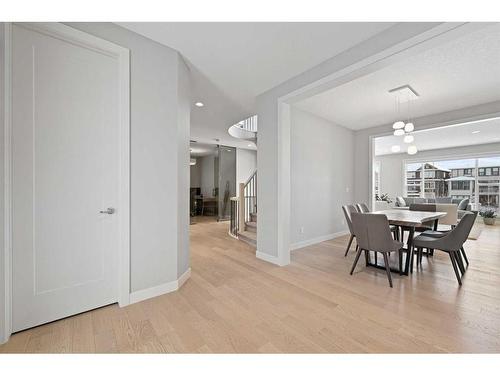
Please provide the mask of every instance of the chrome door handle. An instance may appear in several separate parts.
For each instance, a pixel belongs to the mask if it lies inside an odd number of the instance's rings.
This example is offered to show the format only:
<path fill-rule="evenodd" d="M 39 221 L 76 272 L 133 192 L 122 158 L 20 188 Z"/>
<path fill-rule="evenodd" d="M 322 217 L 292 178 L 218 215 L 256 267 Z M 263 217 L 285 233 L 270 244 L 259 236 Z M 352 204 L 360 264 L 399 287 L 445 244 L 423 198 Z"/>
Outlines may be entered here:
<path fill-rule="evenodd" d="M 115 213 L 115 209 L 111 207 L 109 208 L 106 209 L 108 210 L 103 210 L 99 211 L 99 213 L 104 214 L 108 214 L 110 215 Z"/>

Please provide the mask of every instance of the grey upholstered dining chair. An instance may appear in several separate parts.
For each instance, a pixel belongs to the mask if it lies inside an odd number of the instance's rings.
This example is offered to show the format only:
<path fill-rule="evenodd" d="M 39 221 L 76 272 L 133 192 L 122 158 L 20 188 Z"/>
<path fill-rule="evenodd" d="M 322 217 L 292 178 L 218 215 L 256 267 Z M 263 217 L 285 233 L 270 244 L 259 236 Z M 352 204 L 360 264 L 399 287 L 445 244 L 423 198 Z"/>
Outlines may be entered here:
<path fill-rule="evenodd" d="M 366 204 L 364 203 L 358 203 L 356 205 L 358 212 L 362 213 L 366 213 L 370 212 L 370 210 Z"/>
<path fill-rule="evenodd" d="M 426 203 L 412 203 L 409 207 L 409 211 L 419 211 L 432 212 L 436 212 L 436 204 Z M 425 231 L 433 230 L 434 228 L 433 222 L 426 222 L 414 228 L 415 232 L 421 233 Z M 405 232 L 408 231 L 409 233 L 409 228 L 401 227 L 401 239 L 404 239 Z M 433 250 L 428 250 L 427 255 L 433 256 Z M 411 259 L 411 263 L 410 267 L 413 271 L 413 253 Z"/>
<path fill-rule="evenodd" d="M 349 252 L 352 242 L 355 237 L 352 226 L 352 222 L 351 215 L 353 213 L 357 213 L 358 211 L 355 205 L 345 205 L 341 207 L 344 213 L 347 224 L 349 229 L 350 235 L 349 241 L 345 252 L 345 256 L 347 256 L 348 252 Z"/>
<path fill-rule="evenodd" d="M 409 206 L 409 210 L 412 211 L 436 212 L 436 205 L 434 204 L 433 204 L 414 203 Z M 433 222 L 427 222 L 425 223 L 424 223 L 420 226 L 415 228 L 415 231 L 420 232 L 422 232 L 426 230 L 432 230 L 433 228 Z"/>
<path fill-rule="evenodd" d="M 358 247 L 355 259 L 351 269 L 350 274 L 352 275 L 362 252 L 365 251 L 365 256 L 370 251 L 379 252 L 383 255 L 385 267 L 390 287 L 393 287 L 388 254 L 392 252 L 398 252 L 399 258 L 399 266 L 400 274 L 402 271 L 402 253 L 403 243 L 398 241 L 394 240 L 391 234 L 389 223 L 386 216 L 382 214 L 352 213 L 351 215 L 354 234 L 358 243 Z"/>
<path fill-rule="evenodd" d="M 448 253 L 459 285 L 462 285 L 460 272 L 463 276 L 465 269 L 460 254 L 463 248 L 463 246 L 469 235 L 478 213 L 468 213 L 462 218 L 456 227 L 443 235 L 439 237 L 426 235 L 422 234 L 414 238 L 413 244 L 417 251 L 419 261 L 421 261 L 422 255 L 422 249 L 425 248 L 440 250 Z"/>
<path fill-rule="evenodd" d="M 361 204 L 356 204 L 356 206 L 358 210 L 358 212 L 363 213 L 368 213 L 371 211 L 365 203 L 359 203 Z M 394 225 L 390 225 L 391 232 L 393 233 L 393 236 L 395 240 L 399 240 L 399 231 L 398 227 Z"/>

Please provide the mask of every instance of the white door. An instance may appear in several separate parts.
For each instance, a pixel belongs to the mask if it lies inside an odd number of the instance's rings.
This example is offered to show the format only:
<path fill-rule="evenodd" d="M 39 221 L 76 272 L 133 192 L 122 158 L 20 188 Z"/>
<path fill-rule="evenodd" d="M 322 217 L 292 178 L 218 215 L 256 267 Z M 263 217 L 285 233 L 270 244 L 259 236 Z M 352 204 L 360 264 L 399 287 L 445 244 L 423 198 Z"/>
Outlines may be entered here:
<path fill-rule="evenodd" d="M 14 332 L 55 320 L 118 301 L 119 282 L 120 210 L 119 204 L 120 182 L 120 88 L 118 59 L 104 51 L 77 41 L 34 30 L 21 25 L 13 25 L 12 30 L 12 327 Z M 111 208 L 110 213 L 99 213 Z"/>

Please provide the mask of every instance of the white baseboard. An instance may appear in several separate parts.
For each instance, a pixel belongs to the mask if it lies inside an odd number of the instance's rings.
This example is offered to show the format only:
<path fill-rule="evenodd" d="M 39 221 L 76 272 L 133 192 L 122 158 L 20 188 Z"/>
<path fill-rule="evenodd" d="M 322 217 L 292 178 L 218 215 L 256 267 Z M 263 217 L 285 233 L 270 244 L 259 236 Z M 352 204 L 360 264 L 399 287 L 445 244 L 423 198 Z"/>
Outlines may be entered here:
<path fill-rule="evenodd" d="M 269 254 L 257 251 L 256 253 L 256 257 L 260 259 L 271 263 L 279 266 L 283 266 L 285 265 L 278 257 L 270 255 Z"/>
<path fill-rule="evenodd" d="M 179 278 L 177 281 L 178 283 L 178 289 L 180 289 L 185 282 L 190 278 L 191 274 L 191 268 L 189 267 Z"/>
<path fill-rule="evenodd" d="M 340 232 L 332 233 L 314 238 L 298 242 L 291 244 L 290 249 L 292 251 L 309 246 L 322 242 L 326 241 L 339 237 L 349 234 L 349 231 L 342 231 Z"/>
<path fill-rule="evenodd" d="M 189 278 L 191 274 L 191 268 L 187 268 L 189 269 L 185 272 L 176 280 L 146 289 L 130 293 L 130 304 L 136 303 L 141 301 L 159 296 L 168 293 L 178 290 Z"/>

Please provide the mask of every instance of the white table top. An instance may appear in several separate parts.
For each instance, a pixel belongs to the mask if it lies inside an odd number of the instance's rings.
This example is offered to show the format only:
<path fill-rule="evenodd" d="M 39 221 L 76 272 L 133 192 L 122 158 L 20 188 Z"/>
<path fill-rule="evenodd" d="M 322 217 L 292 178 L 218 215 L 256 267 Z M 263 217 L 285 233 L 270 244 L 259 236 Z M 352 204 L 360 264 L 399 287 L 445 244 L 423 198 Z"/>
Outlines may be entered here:
<path fill-rule="evenodd" d="M 446 216 L 447 212 L 438 212 L 416 211 L 394 209 L 385 210 L 370 212 L 376 214 L 382 214 L 386 215 L 389 222 L 391 224 L 407 226 L 418 226 L 425 222 L 433 221 L 442 217 Z"/>

